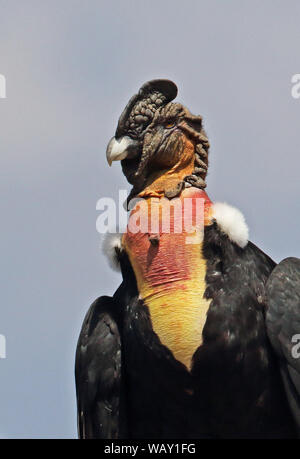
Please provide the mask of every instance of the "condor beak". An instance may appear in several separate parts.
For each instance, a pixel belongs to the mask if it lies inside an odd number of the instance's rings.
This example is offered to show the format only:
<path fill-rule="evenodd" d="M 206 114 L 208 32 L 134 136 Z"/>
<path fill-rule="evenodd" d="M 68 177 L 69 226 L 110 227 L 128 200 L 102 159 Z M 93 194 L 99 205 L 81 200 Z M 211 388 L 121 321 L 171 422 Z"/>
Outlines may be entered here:
<path fill-rule="evenodd" d="M 114 136 L 107 145 L 106 155 L 108 163 L 111 167 L 112 161 L 120 161 L 126 158 L 132 158 L 138 155 L 138 150 L 139 142 L 127 136 L 123 136 L 118 139 L 117 140 Z"/>

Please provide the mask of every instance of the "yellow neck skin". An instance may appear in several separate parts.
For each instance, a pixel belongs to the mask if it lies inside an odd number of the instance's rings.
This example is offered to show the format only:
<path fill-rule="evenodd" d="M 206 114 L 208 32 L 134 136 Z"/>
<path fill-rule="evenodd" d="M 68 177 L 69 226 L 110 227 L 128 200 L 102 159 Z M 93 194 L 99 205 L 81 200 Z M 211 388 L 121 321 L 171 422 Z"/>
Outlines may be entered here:
<path fill-rule="evenodd" d="M 190 271 L 188 279 L 183 280 L 179 278 L 173 281 L 172 285 L 166 286 L 162 285 L 156 288 L 139 275 L 138 278 L 138 284 L 141 295 L 149 309 L 152 323 L 153 330 L 158 336 L 162 344 L 168 347 L 172 352 L 175 358 L 182 363 L 190 370 L 192 365 L 192 359 L 193 355 L 197 349 L 202 343 L 202 332 L 206 321 L 206 317 L 210 302 L 203 297 L 206 287 L 205 279 L 206 271 L 206 263 L 201 254 L 202 244 L 201 243 L 193 245 L 186 246 L 184 252 L 180 254 L 180 259 L 186 262 L 186 266 Z M 179 252 L 168 253 L 170 257 L 178 262 Z"/>
<path fill-rule="evenodd" d="M 202 233 L 198 229 L 192 235 L 184 230 L 179 233 L 160 233 L 158 246 L 153 246 L 149 240 L 149 234 L 141 232 L 135 233 L 128 231 L 123 236 L 123 246 L 128 254 L 136 276 L 140 296 L 148 307 L 154 332 L 157 334 L 162 344 L 168 347 L 176 359 L 184 364 L 187 369 L 191 368 L 193 354 L 202 343 L 202 333 L 210 301 L 203 298 L 206 287 L 205 279 L 206 271 L 206 262 L 202 254 Z M 180 200 L 187 198 L 207 198 L 205 206 L 205 224 L 210 224 L 210 202 L 204 192 L 195 188 L 187 188 L 181 193 Z M 139 213 L 151 213 L 150 198 L 139 202 Z M 167 199 L 160 199 L 161 206 L 167 205 Z M 191 235 L 193 243 L 187 243 L 187 236 L 190 241 Z M 183 214 L 179 214 L 176 218 L 183 218 Z M 173 224 L 175 218 L 173 213 Z"/>

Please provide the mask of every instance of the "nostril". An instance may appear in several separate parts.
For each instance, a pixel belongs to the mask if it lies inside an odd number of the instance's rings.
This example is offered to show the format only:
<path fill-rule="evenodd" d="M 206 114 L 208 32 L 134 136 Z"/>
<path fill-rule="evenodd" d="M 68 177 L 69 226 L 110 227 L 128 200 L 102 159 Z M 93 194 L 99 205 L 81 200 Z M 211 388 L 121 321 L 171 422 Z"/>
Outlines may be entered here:
<path fill-rule="evenodd" d="M 152 235 L 148 235 L 149 242 L 154 246 L 158 246 L 159 244 L 160 237 L 159 234 L 150 234 Z"/>

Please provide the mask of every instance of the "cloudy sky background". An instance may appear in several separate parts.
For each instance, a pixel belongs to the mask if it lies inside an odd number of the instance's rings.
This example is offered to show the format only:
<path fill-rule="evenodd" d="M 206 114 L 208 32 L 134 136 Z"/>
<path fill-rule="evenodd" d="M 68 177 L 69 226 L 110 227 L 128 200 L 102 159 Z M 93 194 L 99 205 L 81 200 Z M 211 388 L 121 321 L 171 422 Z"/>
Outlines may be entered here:
<path fill-rule="evenodd" d="M 74 438 L 76 434 L 76 412 L 73 370 L 76 341 L 84 315 L 90 303 L 99 295 L 113 293 L 120 281 L 120 276 L 110 270 L 99 249 L 100 237 L 96 230 L 96 202 L 101 196 L 117 197 L 119 188 L 128 188 L 117 163 L 110 170 L 105 159 L 105 145 L 114 132 L 117 120 L 128 99 L 148 79 L 163 77 L 173 79 L 179 87 L 178 100 L 188 106 L 192 112 L 203 115 L 211 144 L 208 192 L 212 199 L 226 201 L 241 208 L 249 225 L 251 240 L 277 261 L 289 255 L 300 256 L 299 168 L 300 164 L 300 100 L 291 97 L 291 76 L 300 72 L 300 4 L 298 0 L 226 0 L 187 1 L 171 0 L 114 0 L 110 1 L 92 0 L 0 0 L 0 71 L 7 79 L 7 99 L 0 99 L 0 137 L 1 284 L 0 333 L 7 337 L 7 358 L 0 361 L 0 438 Z"/>

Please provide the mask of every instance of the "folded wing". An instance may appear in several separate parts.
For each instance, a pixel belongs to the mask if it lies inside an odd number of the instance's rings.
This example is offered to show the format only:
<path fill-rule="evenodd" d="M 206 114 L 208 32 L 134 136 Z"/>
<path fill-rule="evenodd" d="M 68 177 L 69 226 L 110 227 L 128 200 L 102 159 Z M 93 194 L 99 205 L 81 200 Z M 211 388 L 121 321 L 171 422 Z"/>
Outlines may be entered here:
<path fill-rule="evenodd" d="M 121 417 L 120 412 L 121 372 L 121 342 L 116 317 L 116 305 L 114 299 L 110 297 L 104 296 L 97 299 L 91 306 L 85 317 L 77 345 L 75 371 L 78 415 L 78 430 L 79 438 L 119 438 L 120 428 Z"/>
<path fill-rule="evenodd" d="M 277 265 L 267 282 L 266 291 L 268 307 L 266 319 L 268 335 L 273 347 L 279 358 L 281 371 L 289 403 L 300 433 L 300 259 L 294 258 L 287 258 Z"/>

